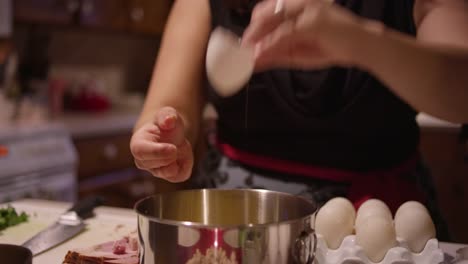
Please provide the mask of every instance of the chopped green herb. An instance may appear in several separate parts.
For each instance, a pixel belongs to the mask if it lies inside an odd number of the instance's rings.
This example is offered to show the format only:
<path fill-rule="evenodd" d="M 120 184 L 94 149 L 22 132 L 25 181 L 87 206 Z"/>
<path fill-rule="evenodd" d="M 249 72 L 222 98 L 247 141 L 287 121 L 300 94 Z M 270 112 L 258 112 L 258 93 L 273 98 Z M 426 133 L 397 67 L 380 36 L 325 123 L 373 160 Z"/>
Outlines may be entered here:
<path fill-rule="evenodd" d="M 22 211 L 19 215 L 13 207 L 9 205 L 7 208 L 0 208 L 0 230 L 2 230 L 8 228 L 8 227 L 16 225 L 20 223 L 28 221 L 28 215 Z"/>

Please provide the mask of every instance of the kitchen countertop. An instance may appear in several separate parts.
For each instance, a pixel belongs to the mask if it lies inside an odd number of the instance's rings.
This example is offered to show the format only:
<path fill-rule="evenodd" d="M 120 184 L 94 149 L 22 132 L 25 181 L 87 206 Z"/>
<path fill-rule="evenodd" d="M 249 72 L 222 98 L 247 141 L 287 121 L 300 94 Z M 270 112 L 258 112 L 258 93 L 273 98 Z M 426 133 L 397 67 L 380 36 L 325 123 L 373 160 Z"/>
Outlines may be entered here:
<path fill-rule="evenodd" d="M 133 127 L 136 122 L 139 115 L 139 112 L 135 110 L 129 110 L 125 111 L 121 110 L 113 110 L 100 113 L 66 113 L 54 119 L 23 119 L 10 122 L 0 122 L 0 134 L 30 133 L 32 131 L 40 132 L 50 130 L 51 126 L 66 131 L 74 138 L 90 137 L 109 134 L 122 133 L 131 133 Z"/>
<path fill-rule="evenodd" d="M 94 209 L 95 217 L 86 220 L 87 226 L 83 232 L 64 243 L 57 246 L 33 258 L 33 264 L 41 264 L 62 263 L 63 258 L 70 249 L 85 248 L 105 242 L 120 239 L 124 236 L 137 229 L 137 219 L 136 215 L 132 210 L 102 206 Z M 71 206 L 69 203 L 27 199 L 9 203 L 19 212 L 24 211 L 30 215 L 30 219 L 28 222 L 12 227 L 0 232 L 0 243 L 17 244 L 21 244 L 27 240 L 33 235 L 54 222 L 62 212 L 66 211 Z M 6 205 L 0 205 L 2 208 Z"/>
<path fill-rule="evenodd" d="M 61 263 L 61 262 L 69 249 L 88 247 L 97 244 L 113 240 L 118 239 L 132 231 L 136 230 L 137 226 L 137 218 L 135 212 L 129 209 L 114 208 L 102 206 L 95 209 L 95 217 L 86 220 L 87 226 L 86 230 L 77 236 L 58 246 L 35 257 L 32 264 L 40 264 Z M 55 202 L 43 200 L 37 200 L 27 199 L 10 203 L 19 211 L 25 211 L 31 216 L 30 221 L 7 229 L 0 233 L 0 243 L 21 244 L 31 236 L 50 224 L 63 212 L 70 207 L 70 203 L 60 202 Z M 439 245 L 443 252 L 451 256 L 455 255 L 456 250 L 467 245 L 440 242 Z M 0 205 L 1 208 L 6 205 Z"/>
<path fill-rule="evenodd" d="M 105 134 L 122 132 L 127 133 L 132 131 L 133 127 L 137 120 L 140 112 L 136 110 L 112 110 L 107 112 L 90 114 L 82 113 L 67 113 L 53 122 L 58 122 L 63 124 L 71 134 L 72 138 L 77 138 L 89 136 L 96 136 Z"/>

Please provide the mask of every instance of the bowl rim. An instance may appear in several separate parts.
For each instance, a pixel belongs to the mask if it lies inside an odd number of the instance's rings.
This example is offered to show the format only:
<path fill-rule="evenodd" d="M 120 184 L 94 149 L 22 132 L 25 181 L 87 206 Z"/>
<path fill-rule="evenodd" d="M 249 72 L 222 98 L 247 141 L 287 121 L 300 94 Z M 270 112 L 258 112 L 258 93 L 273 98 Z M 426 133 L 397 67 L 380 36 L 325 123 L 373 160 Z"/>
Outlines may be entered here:
<path fill-rule="evenodd" d="M 137 215 L 138 219 L 138 225 L 140 225 L 139 218 L 144 218 L 157 223 L 170 225 L 173 226 L 180 226 L 192 228 L 215 229 L 246 229 L 267 227 L 277 225 L 281 225 L 307 221 L 313 222 L 319 209 L 319 206 L 311 201 L 300 196 L 282 192 L 263 189 L 188 189 L 184 190 L 180 190 L 157 194 L 148 196 L 137 201 L 133 208 Z M 215 192 L 232 191 L 240 191 L 255 192 L 270 193 L 290 197 L 294 199 L 300 200 L 315 207 L 315 209 L 312 213 L 299 217 L 282 221 L 251 224 L 207 224 L 191 221 L 184 221 L 165 219 L 149 215 L 139 210 L 138 206 L 144 202 L 159 196 L 168 195 L 172 193 L 195 192 L 201 192 L 203 191 Z M 313 230 L 314 223 L 309 227 Z"/>

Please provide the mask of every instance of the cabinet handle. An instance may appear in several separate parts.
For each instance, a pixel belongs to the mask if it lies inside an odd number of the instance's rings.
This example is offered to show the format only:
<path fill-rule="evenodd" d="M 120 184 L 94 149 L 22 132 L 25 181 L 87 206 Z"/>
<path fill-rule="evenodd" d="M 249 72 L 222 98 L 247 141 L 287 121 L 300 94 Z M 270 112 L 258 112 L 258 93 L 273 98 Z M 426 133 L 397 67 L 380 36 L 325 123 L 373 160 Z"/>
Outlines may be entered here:
<path fill-rule="evenodd" d="M 464 159 L 465 163 L 468 163 L 468 140 L 464 142 Z"/>
<path fill-rule="evenodd" d="M 82 5 L 82 11 L 85 16 L 90 16 L 94 11 L 94 6 L 92 1 L 84 1 Z"/>
<path fill-rule="evenodd" d="M 78 0 L 68 0 L 66 3 L 66 8 L 69 13 L 76 13 L 78 10 L 80 5 Z"/>
<path fill-rule="evenodd" d="M 130 15 L 133 21 L 136 22 L 141 22 L 144 18 L 144 9 L 140 7 L 135 7 L 131 10 L 131 14 Z"/>
<path fill-rule="evenodd" d="M 461 130 L 460 137 L 460 141 L 463 147 L 463 157 L 465 162 L 468 163 L 468 124 L 463 124 Z"/>
<path fill-rule="evenodd" d="M 105 145 L 103 150 L 103 154 L 107 161 L 108 160 L 113 160 L 117 157 L 118 153 L 118 147 L 117 149 L 116 145 L 110 143 L 106 145 Z"/>

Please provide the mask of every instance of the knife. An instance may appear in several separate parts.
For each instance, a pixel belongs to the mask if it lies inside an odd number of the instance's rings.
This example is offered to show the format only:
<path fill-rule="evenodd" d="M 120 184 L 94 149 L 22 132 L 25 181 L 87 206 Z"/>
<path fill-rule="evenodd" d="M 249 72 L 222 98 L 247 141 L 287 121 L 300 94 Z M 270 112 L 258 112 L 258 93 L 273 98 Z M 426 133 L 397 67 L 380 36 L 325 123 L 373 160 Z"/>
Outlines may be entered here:
<path fill-rule="evenodd" d="M 83 219 L 91 214 L 94 208 L 102 204 L 102 199 L 98 197 L 88 197 L 74 204 L 71 208 L 61 215 L 56 222 L 40 232 L 24 243 L 23 246 L 28 248 L 32 251 L 33 255 L 39 254 L 57 245 L 62 243 L 80 233 L 86 226 Z"/>

